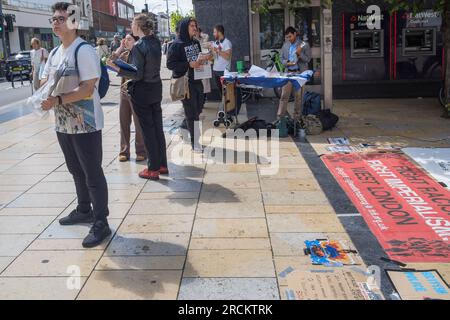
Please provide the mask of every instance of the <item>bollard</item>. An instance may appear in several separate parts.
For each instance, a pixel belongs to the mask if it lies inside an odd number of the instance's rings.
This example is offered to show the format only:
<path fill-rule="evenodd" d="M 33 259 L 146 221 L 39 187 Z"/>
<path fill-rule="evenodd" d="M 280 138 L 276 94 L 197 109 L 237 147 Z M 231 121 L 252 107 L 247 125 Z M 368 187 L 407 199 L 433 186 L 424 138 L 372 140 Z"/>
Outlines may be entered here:
<path fill-rule="evenodd" d="M 10 75 L 12 88 L 15 88 L 14 83 L 14 76 L 13 69 L 12 67 L 8 68 L 10 69 Z"/>

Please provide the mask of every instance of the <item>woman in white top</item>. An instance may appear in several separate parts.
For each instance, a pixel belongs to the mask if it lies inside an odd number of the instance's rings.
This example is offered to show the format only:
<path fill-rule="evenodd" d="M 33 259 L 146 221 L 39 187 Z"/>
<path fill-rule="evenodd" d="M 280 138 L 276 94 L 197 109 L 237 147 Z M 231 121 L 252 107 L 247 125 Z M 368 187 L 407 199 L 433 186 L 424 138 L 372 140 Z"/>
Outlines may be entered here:
<path fill-rule="evenodd" d="M 103 38 L 99 38 L 97 41 L 97 45 L 96 50 L 97 54 L 101 60 L 109 55 L 109 49 L 107 45 L 106 44 L 106 40 Z"/>
<path fill-rule="evenodd" d="M 41 43 L 39 39 L 33 38 L 31 41 L 31 45 L 32 49 L 30 54 L 31 54 L 32 75 L 33 79 L 33 84 L 34 90 L 38 90 L 40 87 L 40 82 L 43 71 L 47 60 L 49 55 L 47 50 L 41 47 Z"/>

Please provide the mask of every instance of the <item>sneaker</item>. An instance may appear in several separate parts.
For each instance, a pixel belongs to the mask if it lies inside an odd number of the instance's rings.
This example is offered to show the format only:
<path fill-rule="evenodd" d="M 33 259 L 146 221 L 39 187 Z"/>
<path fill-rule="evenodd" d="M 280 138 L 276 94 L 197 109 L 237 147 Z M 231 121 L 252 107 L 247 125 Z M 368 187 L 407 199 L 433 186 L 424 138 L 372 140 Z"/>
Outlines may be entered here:
<path fill-rule="evenodd" d="M 188 128 L 187 127 L 187 123 L 186 119 L 184 119 L 181 124 L 180 127 L 182 129 L 183 129 L 187 130 Z"/>
<path fill-rule="evenodd" d="M 158 171 L 154 171 L 148 170 L 147 168 L 145 169 L 139 173 L 139 177 L 144 179 L 153 180 L 155 181 L 160 179 L 159 178 L 160 172 Z"/>
<path fill-rule="evenodd" d="M 128 157 L 124 155 L 119 155 L 119 161 L 121 162 L 125 162 L 129 160 L 129 157 Z"/>
<path fill-rule="evenodd" d="M 82 243 L 83 248 L 92 248 L 97 246 L 103 242 L 112 233 L 107 222 L 101 221 L 96 221 L 90 230 L 88 235 L 85 238 Z"/>
<path fill-rule="evenodd" d="M 137 156 L 136 159 L 137 162 L 145 161 L 146 159 L 146 157 L 144 156 Z"/>
<path fill-rule="evenodd" d="M 91 210 L 87 213 L 82 213 L 74 209 L 69 215 L 59 220 L 60 225 L 65 225 L 65 226 L 69 225 L 93 223 L 94 221 L 94 215 L 92 210 Z"/>
<path fill-rule="evenodd" d="M 161 166 L 159 170 L 159 173 L 162 175 L 168 175 L 169 173 L 169 171 L 167 167 Z"/>

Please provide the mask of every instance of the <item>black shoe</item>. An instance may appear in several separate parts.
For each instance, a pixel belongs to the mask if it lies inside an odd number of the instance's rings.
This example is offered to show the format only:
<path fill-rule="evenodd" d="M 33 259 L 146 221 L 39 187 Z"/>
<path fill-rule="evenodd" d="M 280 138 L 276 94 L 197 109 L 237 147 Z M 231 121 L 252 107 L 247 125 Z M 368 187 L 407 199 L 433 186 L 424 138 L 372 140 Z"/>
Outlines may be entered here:
<path fill-rule="evenodd" d="M 91 210 L 87 213 L 82 213 L 77 210 L 77 209 L 74 209 L 69 215 L 65 217 L 60 219 L 59 222 L 62 225 L 71 225 L 80 224 L 93 223 L 94 221 L 94 215 L 92 210 Z"/>
<path fill-rule="evenodd" d="M 83 241 L 82 246 L 85 248 L 92 248 L 97 246 L 103 242 L 112 233 L 107 222 L 101 221 L 96 221 L 90 230 L 89 234 L 85 238 Z"/>
<path fill-rule="evenodd" d="M 187 123 L 186 119 L 184 119 L 181 124 L 180 127 L 182 129 L 183 129 L 187 130 L 188 128 L 187 127 Z"/>

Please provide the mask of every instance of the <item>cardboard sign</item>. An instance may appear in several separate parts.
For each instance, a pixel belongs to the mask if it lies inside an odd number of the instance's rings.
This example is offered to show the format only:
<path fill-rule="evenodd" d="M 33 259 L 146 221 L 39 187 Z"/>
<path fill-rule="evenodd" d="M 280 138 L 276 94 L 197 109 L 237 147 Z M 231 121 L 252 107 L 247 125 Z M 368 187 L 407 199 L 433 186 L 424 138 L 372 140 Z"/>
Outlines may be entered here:
<path fill-rule="evenodd" d="M 369 286 L 367 276 L 347 269 L 327 269 L 325 270 L 315 270 L 303 271 L 297 270 L 287 275 L 288 290 L 286 288 L 286 295 L 289 300 L 383 300 L 383 296 L 377 287 Z"/>
<path fill-rule="evenodd" d="M 450 191 L 450 148 L 405 148 L 401 150 L 410 157 L 429 173 L 432 177 L 445 186 Z"/>
<path fill-rule="evenodd" d="M 210 61 L 203 61 L 202 65 L 198 68 L 194 69 L 194 80 L 212 79 L 212 70 Z"/>
<path fill-rule="evenodd" d="M 402 271 L 386 270 L 387 273 L 391 281 L 402 300 L 428 300 L 432 299 L 445 300 L 450 300 L 450 289 L 440 275 L 436 270 L 426 271 Z"/>
<path fill-rule="evenodd" d="M 323 156 L 323 161 L 362 215 L 370 228 L 391 259 L 403 262 L 450 262 L 450 192 L 443 187 L 410 161 L 402 154 L 376 153 L 366 154 L 335 154 Z"/>

